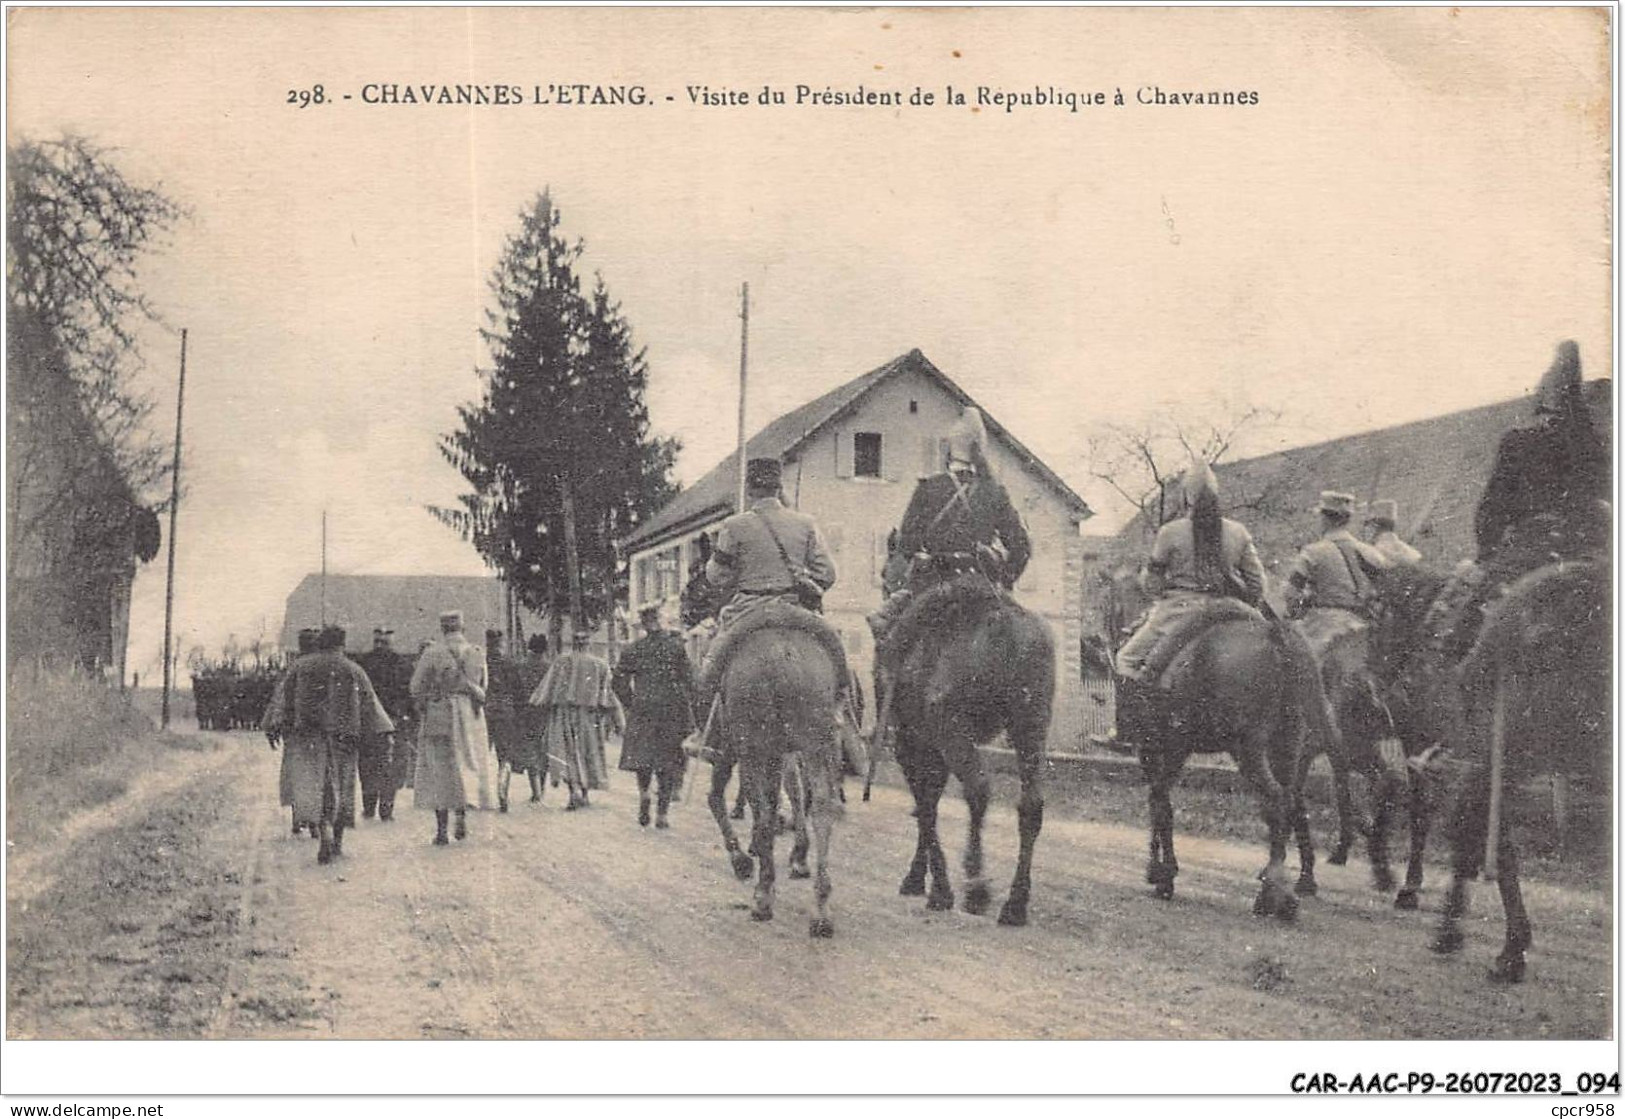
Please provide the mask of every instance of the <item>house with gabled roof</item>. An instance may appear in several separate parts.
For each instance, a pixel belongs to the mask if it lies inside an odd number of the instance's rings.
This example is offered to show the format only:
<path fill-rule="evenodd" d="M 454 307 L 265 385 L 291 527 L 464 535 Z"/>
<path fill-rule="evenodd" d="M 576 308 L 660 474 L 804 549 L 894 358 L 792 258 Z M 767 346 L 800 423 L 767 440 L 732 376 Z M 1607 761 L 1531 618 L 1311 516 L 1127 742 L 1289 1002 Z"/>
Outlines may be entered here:
<path fill-rule="evenodd" d="M 1059 751 L 1081 747 L 1078 649 L 1081 635 L 1080 525 L 1092 514 L 1087 504 L 1051 469 L 916 348 L 775 419 L 748 440 L 746 457 L 778 457 L 784 464 L 784 490 L 788 503 L 817 517 L 837 568 L 839 579 L 825 599 L 826 616 L 842 635 L 855 666 L 868 677 L 874 651 L 865 616 L 879 606 L 887 536 L 900 522 L 918 479 L 944 469 L 945 432 L 968 404 L 982 409 L 990 439 L 989 462 L 1026 522 L 1033 542 L 1033 558 L 1016 588 L 1016 597 L 1050 623 L 1056 639 L 1058 689 L 1050 742 Z M 714 533 L 722 520 L 735 511 L 739 464 L 736 450 L 619 543 L 630 564 L 630 615 L 653 604 L 674 620 L 689 566 L 698 558 L 699 536 Z"/>
<path fill-rule="evenodd" d="M 393 630 L 393 646 L 399 653 L 415 653 L 422 644 L 440 637 L 439 614 L 447 610 L 463 611 L 465 631 L 473 641 L 481 641 L 487 630 L 511 631 L 517 628 L 520 635 L 547 632 L 546 619 L 516 605 L 517 620 L 509 615 L 510 605 L 503 582 L 494 576 L 387 575 L 307 574 L 287 598 L 279 645 L 286 650 L 296 649 L 299 630 L 329 624 L 346 629 L 346 649 L 357 654 L 370 649 L 374 628 Z"/>

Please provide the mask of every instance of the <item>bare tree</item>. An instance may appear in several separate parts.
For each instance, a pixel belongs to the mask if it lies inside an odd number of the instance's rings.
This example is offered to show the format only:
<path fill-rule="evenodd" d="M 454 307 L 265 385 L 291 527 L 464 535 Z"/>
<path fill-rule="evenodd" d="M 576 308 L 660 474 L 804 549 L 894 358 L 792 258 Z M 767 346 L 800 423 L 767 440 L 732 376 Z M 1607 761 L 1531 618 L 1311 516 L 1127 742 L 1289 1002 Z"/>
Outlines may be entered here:
<path fill-rule="evenodd" d="M 1088 439 L 1088 468 L 1090 476 L 1109 487 L 1135 511 L 1135 520 L 1148 535 L 1181 512 L 1177 483 L 1193 459 L 1214 465 L 1226 460 L 1243 440 L 1261 435 L 1280 424 L 1282 413 L 1276 409 L 1251 404 L 1227 407 L 1220 405 L 1167 414 L 1141 424 L 1102 423 Z M 1264 500 L 1264 494 L 1228 503 L 1232 508 L 1245 508 Z"/>

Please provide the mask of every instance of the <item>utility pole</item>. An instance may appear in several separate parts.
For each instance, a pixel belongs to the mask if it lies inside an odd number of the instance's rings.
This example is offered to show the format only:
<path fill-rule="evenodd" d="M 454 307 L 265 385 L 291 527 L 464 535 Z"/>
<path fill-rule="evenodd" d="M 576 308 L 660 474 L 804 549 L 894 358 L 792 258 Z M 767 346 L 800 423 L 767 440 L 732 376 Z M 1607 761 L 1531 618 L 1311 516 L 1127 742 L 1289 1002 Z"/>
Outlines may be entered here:
<path fill-rule="evenodd" d="M 161 727 L 167 728 L 170 721 L 170 697 L 173 684 L 173 669 L 172 638 L 177 518 L 179 497 L 182 442 L 182 425 L 186 361 L 187 329 L 181 329 L 180 366 L 176 425 L 172 469 L 172 485 L 168 547 L 164 639 L 163 689 L 161 703 Z"/>
<path fill-rule="evenodd" d="M 320 592 L 320 624 L 324 629 L 326 625 L 327 570 L 327 512 L 324 507 L 321 522 L 321 569 Z"/>
<path fill-rule="evenodd" d="M 746 508 L 746 472 L 747 468 L 746 401 L 749 302 L 748 295 L 748 281 L 742 284 L 740 371 L 740 382 L 737 437 L 738 449 L 737 512 L 744 512 Z"/>

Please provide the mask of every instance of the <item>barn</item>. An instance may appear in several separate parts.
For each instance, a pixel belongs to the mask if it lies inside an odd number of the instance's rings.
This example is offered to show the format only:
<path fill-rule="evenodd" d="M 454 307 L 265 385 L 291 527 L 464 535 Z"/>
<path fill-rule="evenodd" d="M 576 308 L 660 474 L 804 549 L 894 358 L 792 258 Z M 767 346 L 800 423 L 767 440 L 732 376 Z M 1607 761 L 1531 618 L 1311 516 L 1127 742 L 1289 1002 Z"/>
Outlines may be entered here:
<path fill-rule="evenodd" d="M 346 649 L 357 654 L 370 648 L 373 628 L 392 629 L 395 650 L 414 654 L 422 643 L 439 638 L 439 613 L 454 609 L 464 611 L 465 631 L 477 642 L 488 629 L 510 632 L 508 596 L 504 584 L 496 577 L 420 575 L 342 575 L 313 573 L 304 577 L 287 599 L 279 643 L 282 649 L 296 649 L 298 630 L 328 623 L 346 628 Z M 517 607 L 521 634 L 547 633 L 545 619 Z"/>
<path fill-rule="evenodd" d="M 965 405 L 982 409 L 991 441 L 989 461 L 1028 525 L 1034 555 L 1015 592 L 1018 599 L 1048 621 L 1056 638 L 1058 685 L 1050 748 L 1069 752 L 1082 747 L 1078 653 L 1081 628 L 1080 526 L 1092 513 L 1087 505 L 1064 481 L 916 348 L 775 419 L 748 440 L 747 457 L 779 457 L 785 464 L 784 488 L 788 503 L 817 517 L 838 570 L 838 581 L 825 600 L 826 615 L 841 634 L 857 669 L 868 674 L 874 654 L 865 616 L 879 605 L 887 535 L 901 520 L 917 479 L 942 469 L 943 436 Z M 735 451 L 619 543 L 630 564 L 630 614 L 654 604 L 672 618 L 701 534 L 710 534 L 734 511 L 739 463 Z"/>

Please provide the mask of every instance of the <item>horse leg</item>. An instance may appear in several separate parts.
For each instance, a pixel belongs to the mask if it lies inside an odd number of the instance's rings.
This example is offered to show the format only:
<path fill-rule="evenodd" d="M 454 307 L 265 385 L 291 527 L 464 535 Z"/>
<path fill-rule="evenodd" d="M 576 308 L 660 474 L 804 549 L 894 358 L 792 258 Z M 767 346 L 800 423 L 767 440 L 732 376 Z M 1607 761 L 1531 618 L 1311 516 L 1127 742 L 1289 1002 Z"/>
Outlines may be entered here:
<path fill-rule="evenodd" d="M 1265 760 L 1263 745 L 1255 739 L 1238 750 L 1238 767 L 1260 797 L 1263 815 L 1269 831 L 1269 859 L 1261 875 L 1261 888 L 1254 905 L 1254 914 L 1262 916 L 1274 915 L 1289 921 L 1296 915 L 1297 899 L 1285 886 L 1285 856 L 1294 810 L 1291 793 L 1276 781 Z"/>
<path fill-rule="evenodd" d="M 1009 926 L 1024 926 L 1027 922 L 1031 888 L 1032 861 L 1037 839 L 1042 827 L 1044 807 L 1043 749 L 1046 718 L 1044 722 L 1012 732 L 1009 739 L 1017 754 L 1021 789 L 1018 805 L 1019 850 L 1016 870 L 1007 899 L 1000 911 L 999 924 Z"/>
<path fill-rule="evenodd" d="M 1161 752 L 1147 748 L 1142 748 L 1142 760 L 1156 756 L 1156 762 L 1146 764 L 1150 785 L 1148 798 L 1151 833 L 1147 880 L 1154 888 L 1155 897 L 1166 900 L 1174 896 L 1174 884 L 1178 868 L 1173 846 L 1173 812 L 1170 796 L 1171 786 L 1178 770 Z"/>
<path fill-rule="evenodd" d="M 787 760 L 784 774 L 785 792 L 790 804 L 795 839 L 789 861 L 789 878 L 794 879 L 804 879 L 812 877 L 807 862 L 811 842 L 808 827 L 807 800 L 810 782 L 807 775 L 805 760 L 797 755 L 791 755 Z"/>
<path fill-rule="evenodd" d="M 982 833 L 985 814 L 991 798 L 991 786 L 974 744 L 964 739 L 945 750 L 945 756 L 953 759 L 952 769 L 960 781 L 969 814 L 967 841 L 962 864 L 966 877 L 966 892 L 962 908 L 975 916 L 985 913 L 991 901 L 991 892 L 983 872 L 984 855 L 982 844 Z"/>
<path fill-rule="evenodd" d="M 1309 825 L 1306 799 L 1303 794 L 1313 756 L 1310 751 L 1304 750 L 1299 753 L 1294 776 L 1294 784 L 1289 792 L 1291 799 L 1290 829 L 1296 840 L 1300 864 L 1300 874 L 1294 886 L 1294 892 L 1300 896 L 1315 896 L 1318 892 L 1318 884 L 1314 875 L 1316 856 L 1312 832 Z M 1329 757 L 1338 751 L 1327 750 Z"/>
<path fill-rule="evenodd" d="M 708 806 L 722 834 L 726 850 L 736 877 L 741 881 L 749 881 L 753 869 L 750 857 L 743 852 L 730 820 L 726 796 L 726 790 L 735 768 L 734 760 L 714 762 L 711 787 L 707 799 Z"/>
<path fill-rule="evenodd" d="M 1419 905 L 1419 892 L 1423 882 L 1423 859 L 1429 827 L 1431 811 L 1425 780 L 1419 775 L 1410 778 L 1407 796 L 1410 838 L 1409 851 L 1405 881 L 1395 900 L 1395 907 L 1402 910 L 1416 910 Z"/>
<path fill-rule="evenodd" d="M 1350 787 L 1350 769 L 1347 744 L 1341 740 L 1327 749 L 1326 753 L 1333 775 L 1334 794 L 1339 821 L 1338 841 L 1328 858 L 1329 865 L 1340 866 L 1346 865 L 1351 848 L 1363 825 L 1353 804 Z M 1312 757 L 1304 757 L 1300 769 L 1299 789 L 1303 788 Z"/>
<path fill-rule="evenodd" d="M 784 758 L 776 756 L 747 758 L 742 767 L 742 779 L 749 792 L 754 817 L 752 851 L 756 855 L 758 867 L 757 880 L 751 917 L 758 922 L 772 920 L 775 896 L 776 872 L 774 849 L 776 839 L 779 792 L 783 781 Z"/>
<path fill-rule="evenodd" d="M 1431 945 L 1433 952 L 1452 953 L 1461 949 L 1466 941 L 1460 925 L 1468 909 L 1471 881 L 1482 867 L 1488 823 L 1486 816 L 1489 789 L 1488 772 L 1486 767 L 1472 779 L 1472 783 L 1457 800 L 1452 812 L 1451 833 L 1453 859 L 1452 882 L 1447 893 L 1439 928 Z"/>
<path fill-rule="evenodd" d="M 1400 779 L 1380 765 L 1370 776 L 1376 810 L 1367 839 L 1367 848 L 1374 890 L 1385 893 L 1394 889 L 1394 880 L 1390 864 L 1388 841 L 1400 789 Z"/>
<path fill-rule="evenodd" d="M 1498 858 L 1499 864 L 1497 881 L 1504 909 L 1506 929 L 1504 945 L 1490 972 L 1491 981 L 1514 983 L 1523 981 L 1526 969 L 1525 951 L 1532 944 L 1532 931 L 1523 902 L 1519 879 L 1517 849 L 1504 827 L 1499 842 Z"/>
<path fill-rule="evenodd" d="M 951 887 L 945 857 L 942 850 L 938 833 L 938 807 L 948 776 L 946 770 L 938 764 L 930 766 L 922 776 L 920 796 L 917 802 L 917 818 L 921 843 L 925 850 L 930 877 L 930 887 L 927 897 L 927 908 L 933 910 L 952 910 L 955 900 Z"/>
<path fill-rule="evenodd" d="M 929 849 L 925 829 L 919 818 L 919 807 L 926 799 L 925 787 L 920 778 L 917 764 L 914 760 L 917 755 L 908 750 L 898 749 L 898 759 L 915 805 L 916 833 L 917 837 L 916 848 L 910 867 L 898 890 L 901 896 L 925 896 L 929 856 Z"/>
<path fill-rule="evenodd" d="M 838 745 L 834 757 L 826 756 L 823 763 L 826 772 L 811 772 L 804 758 L 802 776 L 808 788 L 811 821 L 815 840 L 815 895 L 816 913 L 809 925 L 809 935 L 815 938 L 828 938 L 834 935 L 834 926 L 828 914 L 828 900 L 833 891 L 827 866 L 835 815 L 841 810 L 832 798 L 832 787 L 841 770 Z"/>

